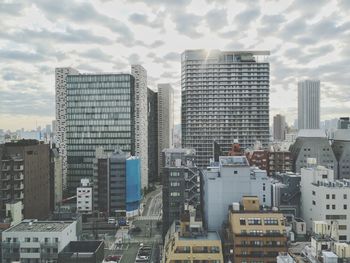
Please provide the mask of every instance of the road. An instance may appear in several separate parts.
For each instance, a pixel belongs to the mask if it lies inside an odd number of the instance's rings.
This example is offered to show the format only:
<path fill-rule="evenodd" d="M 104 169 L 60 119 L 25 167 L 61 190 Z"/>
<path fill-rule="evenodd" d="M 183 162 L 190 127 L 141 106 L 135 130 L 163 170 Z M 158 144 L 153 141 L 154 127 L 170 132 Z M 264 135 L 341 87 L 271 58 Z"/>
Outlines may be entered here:
<path fill-rule="evenodd" d="M 161 215 L 162 207 L 162 193 L 160 188 L 160 191 L 154 196 L 153 197 L 150 202 L 149 207 L 148 207 L 146 216 L 159 216 Z"/>

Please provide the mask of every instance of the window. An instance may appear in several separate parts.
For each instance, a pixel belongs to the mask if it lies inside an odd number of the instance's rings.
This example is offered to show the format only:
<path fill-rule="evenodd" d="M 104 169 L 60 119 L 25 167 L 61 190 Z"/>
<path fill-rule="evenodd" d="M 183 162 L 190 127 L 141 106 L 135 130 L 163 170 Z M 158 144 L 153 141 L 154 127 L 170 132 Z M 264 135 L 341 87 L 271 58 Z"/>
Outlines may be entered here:
<path fill-rule="evenodd" d="M 335 199 L 335 194 L 332 194 L 332 199 Z"/>
<path fill-rule="evenodd" d="M 326 209 L 330 209 L 330 205 L 328 203 L 326 206 Z"/>
<path fill-rule="evenodd" d="M 347 199 L 347 194 L 344 194 L 343 197 L 345 199 Z"/>
<path fill-rule="evenodd" d="M 312 191 L 312 195 L 315 195 L 315 191 Z"/>
<path fill-rule="evenodd" d="M 328 178 L 327 174 L 323 174 L 322 177 L 323 179 L 327 179 Z"/>
<path fill-rule="evenodd" d="M 343 207 L 344 210 L 347 210 L 347 204 L 344 204 Z"/>
<path fill-rule="evenodd" d="M 333 203 L 332 208 L 334 211 L 336 208 L 336 207 Z"/>
<path fill-rule="evenodd" d="M 171 191 L 170 196 L 175 197 L 176 197 L 180 196 L 180 192 L 172 192 Z"/>
<path fill-rule="evenodd" d="M 347 225 L 339 225 L 338 229 L 341 230 L 347 230 Z"/>
<path fill-rule="evenodd" d="M 261 218 L 248 218 L 248 225 L 261 225 L 262 223 Z"/>
<path fill-rule="evenodd" d="M 326 220 L 346 220 L 347 218 L 347 216 L 345 215 L 326 215 Z"/>
<path fill-rule="evenodd" d="M 312 204 L 315 205 L 316 205 L 316 203 L 313 199 Z"/>
<path fill-rule="evenodd" d="M 34 237 L 33 240 L 33 242 L 39 242 L 39 241 L 37 237 Z"/>
<path fill-rule="evenodd" d="M 246 221 L 245 218 L 240 218 L 240 225 L 246 225 Z"/>
<path fill-rule="evenodd" d="M 180 172 L 171 172 L 170 175 L 172 177 L 176 177 L 180 176 Z"/>
<path fill-rule="evenodd" d="M 278 219 L 274 218 L 265 218 L 264 220 L 264 224 L 267 225 L 278 225 Z"/>
<path fill-rule="evenodd" d="M 330 199 L 330 195 L 328 194 L 326 194 L 326 199 Z"/>
<path fill-rule="evenodd" d="M 25 242 L 30 242 L 30 238 L 28 237 L 26 237 L 25 240 Z"/>
<path fill-rule="evenodd" d="M 347 239 L 347 236 L 345 235 L 339 235 L 339 240 L 344 241 L 348 240 Z"/>
<path fill-rule="evenodd" d="M 176 187 L 180 186 L 180 182 L 170 182 L 170 186 L 175 187 Z"/>
<path fill-rule="evenodd" d="M 234 171 L 234 174 L 238 174 L 238 171 Z"/>

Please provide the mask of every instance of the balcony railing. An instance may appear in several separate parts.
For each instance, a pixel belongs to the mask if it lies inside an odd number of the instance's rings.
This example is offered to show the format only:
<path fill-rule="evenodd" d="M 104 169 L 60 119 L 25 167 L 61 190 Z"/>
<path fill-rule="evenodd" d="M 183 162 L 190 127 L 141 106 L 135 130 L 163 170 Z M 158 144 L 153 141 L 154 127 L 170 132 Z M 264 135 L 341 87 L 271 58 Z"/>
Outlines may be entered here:
<path fill-rule="evenodd" d="M 14 166 L 13 169 L 15 171 L 23 171 L 24 167 L 23 165 L 17 165 L 19 166 Z"/>
<path fill-rule="evenodd" d="M 2 171 L 9 171 L 10 170 L 10 166 L 6 165 L 5 165 L 3 166 L 2 167 Z"/>
<path fill-rule="evenodd" d="M 21 173 L 19 174 L 14 176 L 14 180 L 23 180 L 24 179 L 24 175 Z"/>
<path fill-rule="evenodd" d="M 6 191 L 6 190 L 10 190 L 10 186 L 8 183 L 7 185 L 3 185 L 1 186 L 1 190 Z"/>
<path fill-rule="evenodd" d="M 10 175 L 2 175 L 1 178 L 1 180 L 5 181 L 10 180 Z"/>
<path fill-rule="evenodd" d="M 14 186 L 14 190 L 23 190 L 24 189 L 24 185 L 22 184 L 18 185 L 16 185 Z"/>

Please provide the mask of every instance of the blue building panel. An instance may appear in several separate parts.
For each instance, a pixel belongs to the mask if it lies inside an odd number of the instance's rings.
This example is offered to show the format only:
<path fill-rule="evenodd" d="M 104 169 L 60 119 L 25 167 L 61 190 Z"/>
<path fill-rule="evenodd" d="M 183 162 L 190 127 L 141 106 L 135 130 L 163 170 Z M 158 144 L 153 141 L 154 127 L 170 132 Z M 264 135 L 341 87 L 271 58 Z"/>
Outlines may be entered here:
<path fill-rule="evenodd" d="M 127 211 L 135 210 L 135 207 L 138 207 L 141 199 L 141 160 L 136 157 L 132 157 L 126 160 L 126 195 Z"/>

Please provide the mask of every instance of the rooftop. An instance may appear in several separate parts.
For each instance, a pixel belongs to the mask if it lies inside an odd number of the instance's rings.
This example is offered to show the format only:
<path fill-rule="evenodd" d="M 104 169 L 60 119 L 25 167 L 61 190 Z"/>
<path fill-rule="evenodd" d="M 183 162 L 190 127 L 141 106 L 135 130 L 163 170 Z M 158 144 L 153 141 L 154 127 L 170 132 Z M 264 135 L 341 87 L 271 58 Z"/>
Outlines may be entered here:
<path fill-rule="evenodd" d="M 83 253 L 92 253 L 97 251 L 99 247 L 103 244 L 103 241 L 72 241 L 64 248 L 63 253 L 70 253 L 74 252 Z"/>
<path fill-rule="evenodd" d="M 324 131 L 319 129 L 302 129 L 298 131 L 297 137 L 317 138 L 327 138 L 327 137 Z"/>
<path fill-rule="evenodd" d="M 6 230 L 5 232 L 60 232 L 64 230 L 66 228 L 74 222 L 72 221 L 41 221 L 27 220 L 23 220 L 22 222 Z"/>
<path fill-rule="evenodd" d="M 202 235 L 190 237 L 180 237 L 179 235 L 179 240 L 216 240 L 221 241 L 221 240 L 217 232 L 213 231 L 209 231 L 204 235 Z"/>
<path fill-rule="evenodd" d="M 219 162 L 221 166 L 249 166 L 249 164 L 246 157 L 244 156 L 220 156 L 219 158 Z"/>

